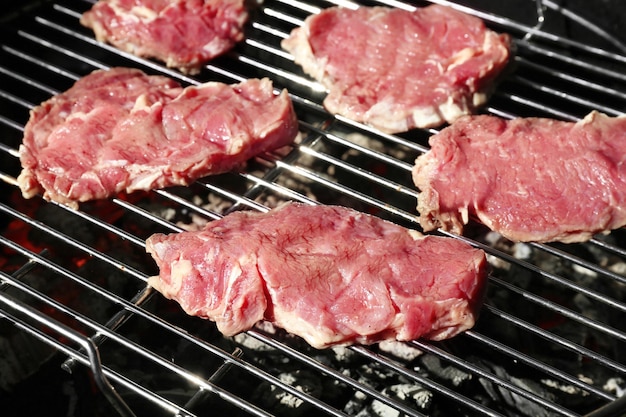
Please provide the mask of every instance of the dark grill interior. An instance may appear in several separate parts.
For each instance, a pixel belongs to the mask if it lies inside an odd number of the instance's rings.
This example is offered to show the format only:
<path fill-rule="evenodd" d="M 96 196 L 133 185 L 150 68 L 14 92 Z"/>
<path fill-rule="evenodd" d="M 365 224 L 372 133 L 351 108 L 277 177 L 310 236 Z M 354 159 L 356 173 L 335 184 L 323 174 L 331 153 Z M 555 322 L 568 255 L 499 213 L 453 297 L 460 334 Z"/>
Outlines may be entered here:
<path fill-rule="evenodd" d="M 92 4 L 84 0 L 43 1 L 9 13 L 3 19 L 0 55 L 0 384 L 3 399 L 25 413 L 38 407 L 49 415 L 206 415 L 211 412 L 225 415 L 488 416 L 617 416 L 626 414 L 626 348 L 626 233 L 624 228 L 582 244 L 513 244 L 474 224 L 463 239 L 488 252 L 492 270 L 485 307 L 475 329 L 445 342 L 390 343 L 315 351 L 298 339 L 264 324 L 235 338 L 223 338 L 209 322 L 187 316 L 174 304 L 146 288 L 146 279 L 157 269 L 144 249 L 144 239 L 154 232 L 177 232 L 192 223 L 201 224 L 238 209 L 264 210 L 286 200 L 346 205 L 416 229 L 416 192 L 409 174 L 415 157 L 427 149 L 427 139 L 435 130 L 416 130 L 400 135 L 384 135 L 343 118 L 329 116 L 321 107 L 324 91 L 300 71 L 279 45 L 281 39 L 308 14 L 334 3 L 267 1 L 255 6 L 245 41 L 230 53 L 210 63 L 197 77 L 188 77 L 96 42 L 91 32 L 78 24 L 79 15 Z M 178 187 L 83 204 L 78 212 L 37 198 L 24 201 L 14 182 L 20 170 L 17 152 L 30 108 L 71 86 L 77 79 L 95 69 L 113 66 L 137 67 L 149 73 L 164 73 L 188 85 L 210 80 L 232 83 L 251 77 L 270 77 L 278 88 L 288 88 L 300 119 L 301 139 L 289 152 L 264 155 L 250 162 L 245 171 L 201 179 L 189 187 Z M 496 30 L 509 32 L 515 39 L 517 58 L 484 111 L 505 117 L 538 116 L 575 120 L 595 109 L 614 116 L 623 113 L 626 104 L 625 45 L 575 12 L 551 1 L 521 0 L 494 6 L 494 2 L 466 1 L 462 5 L 439 1 L 483 17 Z M 414 7 L 391 1 L 362 3 Z"/>

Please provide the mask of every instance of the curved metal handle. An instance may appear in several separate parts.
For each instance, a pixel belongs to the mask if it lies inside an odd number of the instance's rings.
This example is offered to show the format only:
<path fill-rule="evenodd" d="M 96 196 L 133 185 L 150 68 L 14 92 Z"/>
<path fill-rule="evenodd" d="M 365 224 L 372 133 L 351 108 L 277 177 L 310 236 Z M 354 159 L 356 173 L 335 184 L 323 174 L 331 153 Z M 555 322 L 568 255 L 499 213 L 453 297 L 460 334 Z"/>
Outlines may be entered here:
<path fill-rule="evenodd" d="M 51 318 L 45 315 L 40 314 L 38 310 L 26 305 L 3 292 L 0 292 L 0 302 L 15 311 L 23 314 L 36 321 L 40 324 L 69 339 L 82 347 L 87 354 L 87 358 L 80 362 L 86 361 L 93 376 L 97 386 L 120 416 L 125 417 L 135 417 L 134 413 L 128 406 L 109 382 L 104 373 L 98 349 L 95 343 L 90 338 Z M 0 317 L 6 318 L 16 326 L 26 331 L 39 339 L 43 339 L 53 345 L 56 345 L 50 336 L 43 334 L 30 324 L 10 313 L 3 308 L 0 308 Z"/>

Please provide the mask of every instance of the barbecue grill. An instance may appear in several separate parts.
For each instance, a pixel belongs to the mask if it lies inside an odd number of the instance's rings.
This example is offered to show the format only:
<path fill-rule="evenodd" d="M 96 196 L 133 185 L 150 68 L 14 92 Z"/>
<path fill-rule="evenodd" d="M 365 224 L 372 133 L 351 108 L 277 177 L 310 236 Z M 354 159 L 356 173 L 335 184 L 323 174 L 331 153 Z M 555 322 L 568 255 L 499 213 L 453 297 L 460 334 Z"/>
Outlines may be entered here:
<path fill-rule="evenodd" d="M 41 1 L 7 14 L 3 19 L 0 59 L 0 354 L 0 389 L 7 411 L 14 405 L 22 414 L 193 416 L 197 415 L 316 416 L 613 416 L 626 415 L 626 230 L 621 229 L 580 244 L 513 244 L 473 223 L 461 239 L 486 251 L 492 268 L 484 307 L 475 328 L 445 342 L 416 341 L 318 350 L 266 323 L 233 338 L 223 338 L 209 321 L 186 316 L 178 306 L 146 287 L 147 278 L 158 271 L 145 250 L 144 239 L 155 232 L 176 232 L 201 225 L 234 210 L 267 210 L 283 201 L 346 205 L 418 230 L 415 208 L 417 193 L 409 174 L 415 157 L 428 149 L 427 141 L 434 129 L 387 135 L 341 117 L 330 116 L 321 105 L 325 90 L 301 71 L 280 47 L 280 41 L 308 15 L 335 4 L 356 8 L 357 2 L 268 0 L 254 5 L 245 39 L 234 51 L 209 63 L 198 76 L 190 77 L 100 43 L 77 20 L 92 3 L 80 0 Z M 17 152 L 30 108 L 70 87 L 77 79 L 93 70 L 112 66 L 137 67 L 150 74 L 163 73 L 187 85 L 211 80 L 232 83 L 255 77 L 270 77 L 277 88 L 288 88 L 299 117 L 301 134 L 294 147 L 255 158 L 241 171 L 205 178 L 188 187 L 175 187 L 82 204 L 78 211 L 37 198 L 24 201 L 14 181 L 20 170 Z M 538 116 L 577 121 L 593 109 L 615 116 L 626 109 L 626 45 L 618 38 L 554 0 L 497 2 L 434 0 L 482 18 L 494 29 L 512 34 L 516 50 L 515 60 L 483 111 L 504 117 Z M 411 4 L 388 0 L 362 4 L 414 8 Z"/>

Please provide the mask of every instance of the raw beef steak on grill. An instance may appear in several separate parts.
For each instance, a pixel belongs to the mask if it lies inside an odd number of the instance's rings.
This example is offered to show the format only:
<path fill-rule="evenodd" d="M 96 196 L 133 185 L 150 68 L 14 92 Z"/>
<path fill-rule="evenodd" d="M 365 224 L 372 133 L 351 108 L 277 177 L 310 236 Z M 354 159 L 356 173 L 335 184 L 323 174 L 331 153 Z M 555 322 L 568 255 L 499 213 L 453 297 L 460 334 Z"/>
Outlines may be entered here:
<path fill-rule="evenodd" d="M 329 112 L 341 115 L 391 133 L 403 132 L 415 127 L 426 128 L 453 121 L 460 116 L 471 112 L 486 101 L 495 79 L 508 62 L 510 51 L 509 37 L 488 30 L 480 19 L 464 14 L 444 6 L 432 5 L 412 12 L 384 7 L 360 7 L 355 10 L 333 7 L 307 18 L 302 27 L 294 29 L 289 37 L 282 42 L 282 47 L 291 53 L 304 71 L 319 81 L 330 91 L 323 104 Z"/>
<path fill-rule="evenodd" d="M 267 320 L 303 338 L 314 347 L 321 348 L 337 344 L 370 343 L 386 339 L 410 340 L 422 337 L 439 340 L 450 337 L 473 326 L 480 305 L 486 280 L 487 266 L 484 252 L 455 239 L 424 235 L 351 209 L 335 206 L 311 206 L 289 203 L 267 213 L 235 212 L 219 220 L 211 222 L 201 231 L 167 235 L 156 234 L 147 239 L 147 251 L 151 253 L 160 268 L 160 275 L 149 278 L 149 284 L 168 298 L 176 300 L 187 313 L 216 321 L 219 330 L 226 335 L 233 335 L 251 328 L 258 321 Z"/>
<path fill-rule="evenodd" d="M 236 43 L 243 39 L 243 27 L 248 17 L 243 0 L 99 0 L 91 9 L 83 14 L 80 21 L 83 25 L 92 29 L 98 41 L 108 42 L 120 49 L 141 57 L 156 58 L 166 63 L 168 67 L 179 68 L 182 72 L 193 74 L 198 73 L 203 63 L 233 48 Z"/>
<path fill-rule="evenodd" d="M 593 112 L 577 123 L 540 118 L 522 118 L 506 120 L 493 116 L 466 116 L 430 138 L 431 149 L 417 158 L 413 171 L 414 182 L 421 191 L 417 208 L 420 214 L 420 223 L 426 231 L 440 228 L 460 234 L 470 217 L 475 217 L 491 229 L 514 241 L 549 241 L 576 242 L 588 240 L 594 234 L 626 225 L 626 117 L 612 118 L 597 112 Z"/>
<path fill-rule="evenodd" d="M 254 79 L 233 86 L 215 82 L 184 88 L 164 77 L 147 75 L 137 69 L 115 68 L 110 70 L 98 70 L 76 82 L 73 87 L 34 108 L 24 131 L 23 143 L 19 148 L 22 169 L 17 181 L 26 199 L 42 192 L 44 198 L 76 207 L 79 202 L 108 197 L 122 191 L 148 190 L 174 185 L 186 185 L 201 177 L 234 169 L 259 153 L 281 147 L 292 142 L 297 134 L 297 120 L 286 90 L 275 96 L 271 81 Z"/>

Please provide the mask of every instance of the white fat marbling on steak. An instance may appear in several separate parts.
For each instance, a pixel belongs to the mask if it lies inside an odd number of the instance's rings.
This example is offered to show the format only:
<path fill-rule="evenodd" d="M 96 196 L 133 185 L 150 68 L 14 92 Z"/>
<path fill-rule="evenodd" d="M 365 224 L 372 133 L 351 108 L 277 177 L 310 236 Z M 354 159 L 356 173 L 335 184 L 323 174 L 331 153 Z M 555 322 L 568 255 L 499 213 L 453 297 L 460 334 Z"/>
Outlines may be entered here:
<path fill-rule="evenodd" d="M 233 48 L 235 44 L 243 39 L 243 26 L 247 20 L 248 14 L 243 0 L 224 0 L 202 1 L 176 0 L 172 1 L 150 0 L 129 1 L 119 0 L 98 0 L 80 19 L 81 24 L 92 29 L 98 41 L 110 43 L 120 49 L 141 57 L 156 58 L 166 63 L 168 67 L 177 68 L 184 73 L 195 74 L 199 72 L 203 64 Z"/>
<path fill-rule="evenodd" d="M 595 234 L 626 226 L 626 142 L 624 138 L 626 130 L 626 117 L 612 117 L 593 111 L 581 121 L 574 123 L 545 118 L 521 118 L 507 120 L 492 116 L 466 116 L 429 138 L 431 149 L 417 158 L 413 171 L 413 181 L 420 191 L 417 208 L 421 225 L 427 231 L 439 228 L 461 234 L 471 215 L 494 231 L 513 241 L 526 242 L 540 242 L 559 241 L 567 243 L 588 240 Z"/>
<path fill-rule="evenodd" d="M 251 79 L 234 85 L 212 82 L 185 88 L 165 77 L 149 76 L 138 70 L 125 68 L 95 71 L 76 82 L 73 87 L 34 108 L 24 131 L 23 142 L 19 150 L 22 169 L 17 181 L 25 198 L 29 198 L 43 191 L 43 198 L 76 207 L 83 201 L 106 198 L 117 193 L 160 188 L 175 185 L 187 185 L 203 176 L 225 172 L 239 167 L 255 155 L 292 143 L 298 132 L 298 123 L 291 101 L 285 90 L 276 96 L 270 79 Z"/>
<path fill-rule="evenodd" d="M 425 128 L 452 122 L 462 115 L 471 113 L 486 102 L 495 80 L 508 63 L 510 52 L 509 37 L 488 30 L 480 19 L 440 5 L 431 5 L 412 12 L 384 7 L 360 7 L 354 10 L 340 7 L 331 7 L 307 18 L 302 26 L 293 30 L 288 38 L 281 42 L 281 46 L 292 54 L 296 63 L 308 74 L 323 84 L 329 91 L 323 105 L 328 111 L 374 127 L 388 133 L 402 132 L 416 127 Z"/>
<path fill-rule="evenodd" d="M 202 231 L 152 235 L 145 243 L 160 269 L 160 275 L 149 282 L 167 297 L 176 300 L 186 312 L 213 320 L 224 335 L 234 335 L 253 326 L 258 320 L 267 320 L 295 335 L 301 336 L 311 345 L 318 348 L 353 343 L 372 343 L 387 339 L 410 340 L 422 337 L 440 341 L 473 326 L 481 303 L 487 268 L 485 253 L 455 239 L 424 235 L 372 216 L 338 206 L 312 206 L 290 203 L 266 213 L 239 211 L 207 224 Z M 181 259 L 189 260 L 194 268 L 173 279 L 172 266 Z M 168 288 L 171 284 L 180 289 L 174 294 Z"/>

